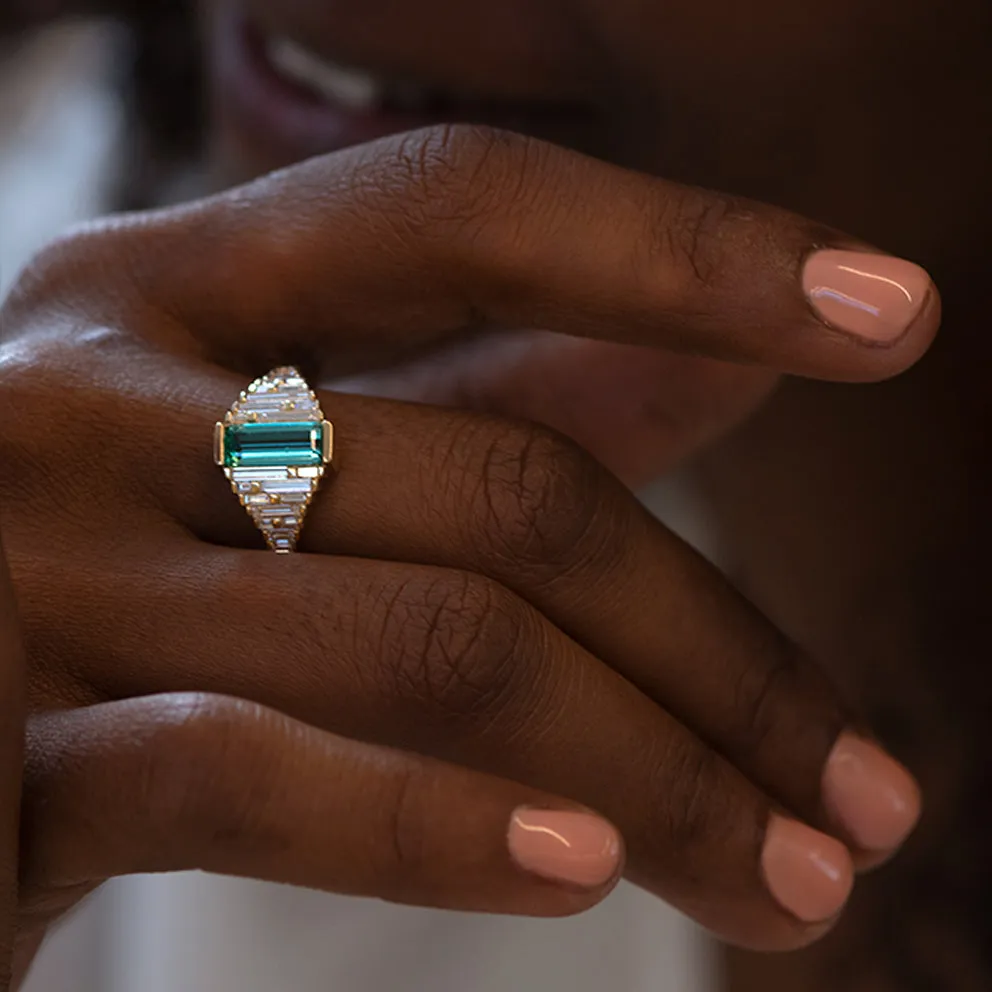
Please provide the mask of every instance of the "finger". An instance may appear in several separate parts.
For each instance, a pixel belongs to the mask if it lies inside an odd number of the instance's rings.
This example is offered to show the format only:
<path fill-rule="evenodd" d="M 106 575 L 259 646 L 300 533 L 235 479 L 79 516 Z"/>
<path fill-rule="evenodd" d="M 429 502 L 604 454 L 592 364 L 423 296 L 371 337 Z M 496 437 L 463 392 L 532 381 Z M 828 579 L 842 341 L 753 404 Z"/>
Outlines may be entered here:
<path fill-rule="evenodd" d="M 610 892 L 622 869 L 622 844 L 618 832 L 602 818 L 546 794 L 440 762 L 335 737 L 245 701 L 193 694 L 143 698 L 44 716 L 33 721 L 25 798 L 26 837 L 23 896 L 29 907 L 52 892 L 83 886 L 120 874 L 199 869 L 432 907 L 545 916 L 567 915 L 588 909 Z"/>
<path fill-rule="evenodd" d="M 867 851 L 889 853 L 902 844 L 920 817 L 919 793 L 910 775 L 881 749 L 865 741 L 838 691 L 821 669 L 738 593 L 713 566 L 650 515 L 614 478 L 566 439 L 532 425 L 329 393 L 322 404 L 335 423 L 337 474 L 308 512 L 302 547 L 316 552 L 433 565 L 481 574 L 514 591 L 596 657 L 613 667 L 726 757 L 775 800 L 804 819 Z M 160 479 L 168 507 L 202 538 L 238 545 L 259 540 L 235 499 L 227 499 L 222 477 L 202 459 L 195 496 L 187 486 L 191 474 L 169 466 Z M 188 436 L 204 436 L 222 408 L 220 402 Z M 189 467 L 198 463 L 191 450 L 182 460 Z M 196 391 L 205 402 L 209 387 Z"/>
<path fill-rule="evenodd" d="M 75 591 L 60 630 L 72 638 L 71 655 L 99 692 L 118 697 L 164 691 L 202 690 L 249 698 L 341 734 L 452 760 L 572 799 L 600 811 L 618 825 L 628 844 L 632 877 L 729 941 L 766 950 L 799 947 L 822 934 L 847 899 L 851 882 L 850 856 L 841 844 L 793 821 L 779 821 L 762 793 L 636 688 L 556 630 L 529 605 L 489 580 L 466 573 L 375 561 L 303 555 L 292 557 L 193 546 L 181 554 L 154 554 L 156 581 L 144 584 L 122 570 L 91 567 L 86 587 Z M 92 625 L 81 620 L 114 608 L 120 621 L 100 637 L 103 655 L 92 654 Z M 86 659 L 103 658 L 99 669 Z"/>
<path fill-rule="evenodd" d="M 905 369 L 927 349 L 939 321 L 939 295 L 924 271 L 782 210 L 645 176 L 525 137 L 478 128 L 448 126 L 390 138 L 304 164 L 194 206 L 120 222 L 81 241 L 92 258 L 134 277 L 143 311 L 158 309 L 160 327 L 183 321 L 214 359 L 255 371 L 287 357 L 334 357 L 336 370 L 356 355 L 381 367 L 387 350 L 402 354 L 481 326 L 532 328 L 668 348 L 810 376 L 856 380 L 880 379 Z"/>

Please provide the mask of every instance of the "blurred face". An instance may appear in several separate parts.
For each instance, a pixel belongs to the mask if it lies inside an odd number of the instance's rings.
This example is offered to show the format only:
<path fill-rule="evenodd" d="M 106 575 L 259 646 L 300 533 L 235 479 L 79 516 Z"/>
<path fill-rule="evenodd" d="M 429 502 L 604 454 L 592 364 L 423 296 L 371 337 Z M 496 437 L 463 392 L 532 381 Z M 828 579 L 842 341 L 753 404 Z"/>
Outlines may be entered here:
<path fill-rule="evenodd" d="M 233 182 L 323 152 L 438 121 L 470 121 L 505 126 L 671 178 L 779 203 L 933 264 L 969 252 L 964 235 L 985 221 L 990 125 L 989 13 L 984 0 L 419 0 L 202 0 L 214 99 L 214 164 L 218 182 Z"/>

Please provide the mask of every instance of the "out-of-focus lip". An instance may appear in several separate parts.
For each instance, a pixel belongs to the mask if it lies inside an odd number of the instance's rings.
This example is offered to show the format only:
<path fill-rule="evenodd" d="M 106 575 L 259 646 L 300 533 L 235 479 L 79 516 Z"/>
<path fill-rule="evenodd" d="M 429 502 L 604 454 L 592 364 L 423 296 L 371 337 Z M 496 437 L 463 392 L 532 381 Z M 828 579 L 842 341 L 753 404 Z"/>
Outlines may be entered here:
<path fill-rule="evenodd" d="M 601 116 L 591 108 L 558 103 L 479 98 L 461 101 L 454 106 L 419 111 L 384 107 L 355 108 L 337 104 L 279 72 L 268 56 L 266 35 L 234 4 L 217 4 L 212 27 L 212 73 L 215 108 L 251 141 L 262 143 L 286 163 L 427 126 L 446 123 L 467 123 L 493 126 L 526 133 L 595 153 L 602 129 Z"/>

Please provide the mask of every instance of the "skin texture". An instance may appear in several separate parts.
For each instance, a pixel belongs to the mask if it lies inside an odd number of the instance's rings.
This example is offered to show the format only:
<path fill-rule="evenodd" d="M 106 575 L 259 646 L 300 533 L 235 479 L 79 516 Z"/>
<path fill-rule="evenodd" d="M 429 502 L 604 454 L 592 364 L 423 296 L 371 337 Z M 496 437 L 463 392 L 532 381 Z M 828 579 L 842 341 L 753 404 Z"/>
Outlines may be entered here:
<path fill-rule="evenodd" d="M 989 29 L 987 5 L 973 0 L 945 8 L 932 0 L 798 5 L 772 0 L 745 8 L 720 0 L 699 4 L 593 0 L 499 6 L 434 1 L 426 6 L 381 0 L 370 5 L 301 1 L 276 5 L 257 0 L 249 5 L 259 22 L 303 39 L 319 51 L 362 67 L 532 100 L 566 100 L 588 109 L 592 122 L 551 138 L 653 174 L 789 206 L 922 262 L 955 257 L 961 249 L 956 218 L 977 218 L 974 191 L 983 188 L 988 145 L 975 126 L 977 94 L 987 91 L 984 52 Z M 432 377 L 428 371 L 410 386 L 405 369 L 385 387 L 392 395 L 419 395 L 531 417 L 568 431 L 628 480 L 643 482 L 753 410 L 772 385 L 766 373 L 631 355 L 620 363 L 613 352 L 591 349 L 579 360 L 565 343 L 531 363 L 508 360 L 499 341 Z M 212 86 L 211 157 L 217 184 L 223 185 L 337 146 L 333 134 L 325 142 L 277 137 L 245 118 L 216 69 L 216 53 L 206 59 Z M 595 416 L 615 411 L 596 438 L 581 411 L 589 396 L 600 397 Z M 954 65 L 955 73 L 938 85 L 917 67 L 924 51 L 929 65 Z M 229 5 L 201 3 L 208 39 L 224 31 L 208 29 Z M 954 182 L 933 184 L 953 160 Z M 542 137 L 552 126 L 536 120 L 531 131 Z M 620 366 L 607 380 L 603 361 Z M 532 376 L 544 389 L 526 387 Z"/>
<path fill-rule="evenodd" d="M 623 844 L 612 825 L 586 811 L 517 785 L 413 755 L 342 739 L 245 701 L 202 693 L 171 693 L 80 708 L 24 708 L 25 662 L 5 564 L 0 589 L 0 640 L 4 687 L 2 710 L 4 740 L 0 778 L 4 799 L 0 964 L 0 988 L 17 988 L 48 926 L 111 874 L 195 867 L 408 902 L 484 911 L 559 915 L 582 910 L 602 898 L 614 886 L 623 865 Z M 553 823 L 562 842 L 549 850 L 517 841 L 521 826 Z M 18 850 L 18 809 L 24 846 Z"/>
<path fill-rule="evenodd" d="M 989 149 L 989 8 L 976 0 L 947 5 L 931 0 L 796 5 L 774 0 L 751 5 L 608 2 L 518 4 L 501 21 L 486 4 L 259 3 L 255 10 L 344 59 L 486 88 L 495 79 L 518 94 L 582 100 L 592 94 L 610 128 L 591 151 L 646 172 L 784 205 L 926 263 L 953 302 L 941 347 L 904 381 L 872 390 L 791 384 L 751 426 L 704 461 L 699 480 L 720 514 L 733 577 L 799 642 L 813 646 L 923 778 L 932 814 L 906 860 L 864 885 L 849 923 L 811 959 L 735 962 L 740 987 L 834 989 L 987 988 L 980 845 L 967 839 L 984 835 L 973 797 L 982 793 L 981 719 L 989 688 L 967 665 L 988 652 L 980 564 L 988 559 L 982 440 L 989 418 L 981 372 L 989 358 L 982 314 Z M 607 341 L 544 338 L 521 358 L 518 341 L 482 338 L 436 362 L 349 380 L 350 388 L 532 417 L 568 431 L 629 481 L 642 481 L 755 408 L 784 364 L 773 359 L 758 372 L 662 353 L 649 368 L 643 352 L 629 353 L 629 313 L 594 312 L 588 326 L 573 303 L 561 328 Z M 328 149 L 287 146 L 243 129 L 215 96 L 211 150 L 219 186 Z M 50 581 L 23 569 L 39 545 L 35 537 L 14 557 L 29 630 L 51 630 L 56 613 Z M 200 353 L 218 357 L 195 324 L 225 325 L 224 295 L 189 302 L 175 285 L 164 290 Z M 140 320 L 112 307 L 81 325 L 128 329 L 168 344 L 153 302 Z M 732 343 L 751 342 L 755 322 L 734 311 L 740 284 L 714 296 L 706 312 L 725 314 Z M 332 370 L 356 374 L 383 360 L 350 349 Z M 693 638 L 712 625 L 705 594 L 690 604 Z M 638 398 L 616 422 L 598 415 L 634 384 Z M 77 301 L 80 284 L 61 273 L 48 295 Z M 51 363 L 61 396 L 68 368 L 86 367 L 75 357 Z M 85 348 L 113 350 L 113 334 L 91 336 Z M 947 850 L 972 850 L 964 870 L 948 862 Z M 86 634 L 83 612 L 72 625 L 60 619 L 53 628 Z M 182 467 L 202 449 L 192 431 Z M 594 419 L 582 411 L 590 395 L 601 397 Z M 436 21 L 447 29 L 427 39 L 419 29 Z M 257 375 L 258 366 L 253 352 L 243 371 Z M 153 224 L 144 234 L 174 237 Z M 113 410 L 127 405 L 111 389 Z M 40 389 L 38 409 L 55 390 Z M 248 334 L 247 349 L 267 345 Z"/>
<path fill-rule="evenodd" d="M 260 539 L 201 446 L 244 382 L 242 371 L 290 352 L 345 366 L 484 322 L 540 323 L 644 345 L 680 344 L 846 378 L 884 376 L 915 359 L 936 330 L 928 309 L 885 349 L 823 325 L 805 304 L 799 272 L 809 251 L 810 227 L 803 219 L 755 204 L 719 208 L 716 232 L 687 240 L 676 227 L 632 250 L 618 219 L 639 232 L 645 215 L 691 224 L 720 198 L 597 163 L 522 137 L 468 127 L 440 127 L 317 160 L 183 209 L 102 222 L 63 239 L 38 257 L 4 308 L 2 489 L 10 559 L 22 591 L 30 666 L 29 701 L 40 717 L 39 796 L 87 741 L 109 741 L 70 761 L 113 785 L 148 758 L 115 721 L 151 723 L 154 757 L 170 763 L 139 814 L 102 802 L 119 819 L 139 857 L 124 864 L 89 855 L 68 829 L 74 796 L 101 795 L 99 780 L 65 800 L 66 851 L 26 812 L 24 857 L 59 892 L 79 895 L 115 869 L 211 867 L 388 898 L 554 915 L 584 908 L 607 891 L 602 885 L 578 903 L 568 890 L 502 893 L 499 884 L 452 885 L 466 877 L 416 838 L 422 871 L 434 870 L 441 888 L 376 872 L 377 886 L 275 853 L 309 849 L 296 834 L 314 819 L 293 815 L 314 790 L 306 765 L 283 796 L 231 769 L 273 767 L 250 755 L 279 749 L 288 717 L 352 739 L 457 763 L 598 809 L 616 823 L 628 846 L 627 874 L 728 940 L 759 949 L 797 948 L 819 938 L 841 911 L 862 854 L 823 797 L 824 765 L 851 716 L 817 666 L 727 585 L 717 571 L 650 517 L 616 478 L 563 436 L 523 420 L 326 392 L 321 403 L 336 425 L 339 475 L 307 518 L 303 555 L 286 559 L 255 551 Z M 632 203 L 628 217 L 577 214 L 562 193 L 603 184 Z M 175 755 L 215 751 L 233 764 L 180 780 L 179 810 L 154 805 L 171 799 Z M 830 878 L 824 899 L 796 905 L 794 873 L 825 865 Z M 156 846 L 190 804 L 195 843 L 178 854 Z M 722 291 L 738 312 L 746 307 L 760 330 L 745 340 L 712 304 Z M 762 228 L 762 252 L 727 252 L 741 226 Z M 815 828 L 780 827 L 765 838 L 774 807 Z M 225 819 L 197 846 L 202 805 Z M 576 239 L 597 241 L 596 266 L 575 252 Z M 52 712 L 82 705 L 65 731 Z M 459 802 L 460 816 L 481 816 L 470 796 Z M 215 777 L 241 783 L 232 802 Z M 261 734 L 233 750 L 228 735 Z"/>

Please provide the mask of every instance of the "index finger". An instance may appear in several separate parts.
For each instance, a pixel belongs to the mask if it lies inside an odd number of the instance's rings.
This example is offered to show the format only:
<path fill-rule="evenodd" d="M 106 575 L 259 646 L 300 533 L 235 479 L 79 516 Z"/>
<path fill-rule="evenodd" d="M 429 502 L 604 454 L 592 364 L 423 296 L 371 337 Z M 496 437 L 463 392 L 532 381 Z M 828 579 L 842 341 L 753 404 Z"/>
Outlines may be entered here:
<path fill-rule="evenodd" d="M 906 369 L 927 349 L 939 325 L 940 297 L 925 270 L 780 209 L 635 173 L 524 136 L 466 126 L 447 126 L 389 138 L 312 161 L 183 209 L 115 222 L 118 267 L 134 276 L 142 299 L 186 324 L 216 359 L 256 369 L 281 357 L 393 350 L 401 353 L 482 326 L 539 328 L 759 364 L 784 372 L 840 380 L 878 380 Z"/>

